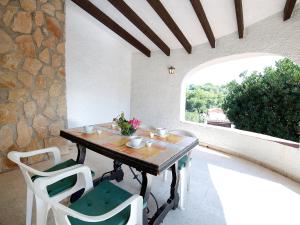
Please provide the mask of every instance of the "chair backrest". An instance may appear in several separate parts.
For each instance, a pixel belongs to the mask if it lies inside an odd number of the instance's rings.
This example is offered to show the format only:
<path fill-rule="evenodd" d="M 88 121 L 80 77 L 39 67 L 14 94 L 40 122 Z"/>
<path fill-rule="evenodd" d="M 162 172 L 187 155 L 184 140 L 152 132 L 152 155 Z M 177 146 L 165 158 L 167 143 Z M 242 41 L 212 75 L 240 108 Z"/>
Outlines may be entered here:
<path fill-rule="evenodd" d="M 197 138 L 196 135 L 189 131 L 183 130 L 178 130 L 180 129 L 176 130 L 172 130 L 168 132 L 170 133 L 184 136 L 193 137 Z"/>
<path fill-rule="evenodd" d="M 50 205 L 53 210 L 55 218 L 56 224 L 63 225 L 70 225 L 69 221 L 67 217 L 68 215 L 73 216 L 78 214 L 77 212 L 65 206 L 58 202 L 70 196 L 74 193 L 83 188 L 85 193 L 89 191 L 93 188 L 93 184 L 90 167 L 85 166 L 81 166 L 74 169 L 49 177 L 45 177 L 37 179 L 34 183 L 34 187 L 36 191 L 36 197 L 40 199 Z M 48 186 L 59 181 L 63 179 L 74 175 L 78 175 L 77 176 L 76 184 L 71 188 L 59 194 L 59 196 L 50 197 L 47 190 Z"/>
<path fill-rule="evenodd" d="M 61 173 L 59 173 L 55 175 L 46 177 L 42 177 L 38 179 L 34 182 L 34 186 L 36 191 L 36 195 L 41 199 L 44 201 L 51 201 L 49 200 L 56 202 L 58 199 L 61 200 L 67 197 L 71 196 L 71 195 L 79 190 L 84 189 L 84 193 L 88 192 L 89 191 L 93 188 L 93 182 L 90 168 L 86 166 L 80 165 L 80 166 L 73 169 L 67 170 Z M 68 177 L 73 176 L 73 175 L 77 175 L 77 177 L 75 185 L 61 193 L 56 196 L 52 197 L 49 196 L 47 189 L 48 186 Z"/>
<path fill-rule="evenodd" d="M 179 130 L 172 130 L 168 132 L 172 134 L 176 134 L 178 135 L 192 137 L 197 138 L 196 135 L 189 131 L 183 130 L 177 129 Z M 186 155 L 190 158 L 191 158 L 192 151 L 189 151 L 190 152 Z"/>
<path fill-rule="evenodd" d="M 134 195 L 118 206 L 110 211 L 104 214 L 96 216 L 91 216 L 80 213 L 74 210 L 69 208 L 58 202 L 55 202 L 52 200 L 49 202 L 53 210 L 54 215 L 56 223 L 60 225 L 70 225 L 69 217 L 75 218 L 86 223 L 83 224 L 89 223 L 92 225 L 98 222 L 102 222 L 111 218 L 123 210 L 130 205 L 130 216 L 128 221 L 127 221 L 126 225 L 143 225 L 142 219 L 143 215 L 143 199 L 141 195 Z"/>
<path fill-rule="evenodd" d="M 77 180 L 75 185 L 70 189 L 59 195 L 64 195 L 65 198 L 76 192 L 84 187 L 85 193 L 89 191 L 93 188 L 93 183 L 90 169 L 86 166 L 81 166 L 79 167 L 54 176 L 42 178 L 38 179 L 34 184 L 36 190 L 36 195 L 37 197 L 51 205 L 54 213 L 56 223 L 60 225 L 70 225 L 69 216 L 87 222 L 97 222 L 106 220 L 110 218 L 123 210 L 131 204 L 131 211 L 136 213 L 139 207 L 140 211 L 140 218 L 142 218 L 142 209 L 143 201 L 141 196 L 137 195 L 133 196 L 120 205 L 115 208 L 109 212 L 102 215 L 96 216 L 91 216 L 85 215 L 76 211 L 65 206 L 59 202 L 62 198 L 49 197 L 47 190 L 47 186 L 48 186 L 70 176 L 77 175 Z M 142 224 L 141 222 L 139 223 L 134 222 L 129 224 Z M 136 218 L 139 215 L 135 215 Z"/>
<path fill-rule="evenodd" d="M 29 152 L 22 152 L 12 151 L 8 153 L 7 157 L 12 161 L 18 165 L 24 177 L 26 183 L 33 191 L 33 185 L 32 178 L 31 180 L 32 175 L 45 176 L 49 176 L 48 173 L 39 171 L 25 164 L 20 160 L 23 158 L 30 157 L 39 154 L 44 154 L 50 152 L 54 154 L 54 160 L 56 165 L 61 160 L 60 157 L 60 153 L 58 148 L 56 147 L 49 147 L 51 148 L 47 148 L 33 151 Z"/>

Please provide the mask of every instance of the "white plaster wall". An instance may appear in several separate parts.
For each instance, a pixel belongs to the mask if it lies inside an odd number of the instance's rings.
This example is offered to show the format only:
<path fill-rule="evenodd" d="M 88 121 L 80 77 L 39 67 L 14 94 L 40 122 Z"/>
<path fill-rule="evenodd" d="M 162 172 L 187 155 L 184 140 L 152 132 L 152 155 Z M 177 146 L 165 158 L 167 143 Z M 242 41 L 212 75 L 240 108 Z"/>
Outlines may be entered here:
<path fill-rule="evenodd" d="M 179 124 L 181 83 L 186 75 L 192 70 L 202 64 L 215 59 L 236 54 L 253 53 L 268 53 L 285 56 L 290 58 L 300 65 L 300 11 L 298 6 L 290 20 L 283 22 L 281 13 L 273 16 L 256 24 L 249 27 L 245 30 L 245 35 L 244 39 L 238 39 L 236 33 L 217 40 L 217 47 L 213 50 L 209 45 L 205 44 L 193 48 L 192 54 L 187 54 L 184 49 L 170 51 L 172 52 L 170 58 L 159 51 L 152 52 L 151 59 L 139 53 L 133 54 L 132 75 L 131 112 L 133 116 L 143 119 L 146 123 L 150 123 L 157 126 L 177 127 Z M 167 68 L 172 64 L 176 69 L 176 75 L 170 76 Z"/>
<path fill-rule="evenodd" d="M 277 14 L 247 28 L 245 32 L 244 39 L 239 40 L 236 34 L 232 34 L 217 40 L 217 46 L 214 50 L 206 44 L 201 45 L 193 48 L 193 53 L 189 55 L 182 49 L 172 51 L 169 58 L 159 51 L 152 53 L 151 58 L 147 58 L 137 52 L 133 57 L 132 74 L 131 109 L 131 115 L 140 119 L 147 124 L 166 127 L 170 129 L 182 128 L 195 132 L 203 143 L 207 143 L 222 150 L 253 160 L 292 178 L 300 181 L 300 151 L 296 149 L 248 135 L 223 128 L 205 125 L 197 125 L 180 122 L 180 105 L 181 85 L 184 78 L 188 73 L 200 65 L 215 59 L 237 54 L 254 53 L 268 53 L 285 56 L 300 64 L 300 11 L 298 6 L 294 12 L 293 17 L 286 22 L 282 22 L 282 14 Z M 176 75 L 170 76 L 167 69 L 172 64 L 176 69 Z"/>
<path fill-rule="evenodd" d="M 278 172 L 295 180 L 300 182 L 300 149 L 277 143 L 275 140 L 284 140 L 275 138 L 274 141 L 272 137 L 264 135 L 259 135 L 255 133 L 234 129 L 213 126 L 204 124 L 196 125 L 192 123 L 181 123 L 180 128 L 192 131 L 194 133 L 199 137 L 201 144 L 223 152 L 238 156 L 254 162 Z M 289 141 L 288 141 L 290 143 L 294 143 Z"/>
<path fill-rule="evenodd" d="M 69 127 L 72 127 L 111 121 L 119 112 L 124 111 L 128 116 L 130 113 L 131 57 L 132 55 L 130 50 L 120 44 L 120 39 L 112 35 L 110 31 L 89 15 L 83 11 L 71 1 L 66 1 L 66 68 L 67 90 L 67 101 L 68 121 Z"/>

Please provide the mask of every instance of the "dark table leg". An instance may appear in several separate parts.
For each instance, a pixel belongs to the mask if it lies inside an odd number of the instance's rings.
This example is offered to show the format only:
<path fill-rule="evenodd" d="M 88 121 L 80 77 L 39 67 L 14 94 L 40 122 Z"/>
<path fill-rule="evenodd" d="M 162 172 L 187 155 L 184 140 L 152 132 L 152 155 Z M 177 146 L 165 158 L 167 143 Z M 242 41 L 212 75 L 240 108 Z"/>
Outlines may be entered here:
<path fill-rule="evenodd" d="M 140 193 L 141 197 L 142 195 L 143 197 L 144 202 L 148 202 L 151 190 L 152 180 L 152 176 L 144 172 L 142 172 L 142 185 Z M 143 224 L 146 225 L 148 224 L 147 210 L 147 206 L 143 211 Z"/>
<path fill-rule="evenodd" d="M 178 186 L 179 182 L 178 163 L 176 163 L 171 167 L 172 173 L 172 181 L 170 191 L 170 196 L 166 203 L 162 205 L 150 220 L 148 224 L 151 225 L 157 225 L 162 223 L 164 218 L 171 209 L 175 210 L 178 206 L 179 201 Z"/>
<path fill-rule="evenodd" d="M 77 156 L 76 162 L 79 164 L 84 164 L 85 159 L 86 155 L 86 147 L 85 147 L 81 145 L 77 144 L 78 153 Z M 82 189 L 76 192 L 77 193 L 72 194 L 70 198 L 70 202 L 72 203 L 79 199 L 83 194 L 84 193 L 84 189 Z"/>
<path fill-rule="evenodd" d="M 173 208 L 174 210 L 178 207 L 179 201 L 178 187 L 179 185 L 179 177 L 178 162 L 171 167 L 172 173 L 172 181 L 171 185 L 170 196 L 169 200 L 172 200 L 173 204 Z"/>

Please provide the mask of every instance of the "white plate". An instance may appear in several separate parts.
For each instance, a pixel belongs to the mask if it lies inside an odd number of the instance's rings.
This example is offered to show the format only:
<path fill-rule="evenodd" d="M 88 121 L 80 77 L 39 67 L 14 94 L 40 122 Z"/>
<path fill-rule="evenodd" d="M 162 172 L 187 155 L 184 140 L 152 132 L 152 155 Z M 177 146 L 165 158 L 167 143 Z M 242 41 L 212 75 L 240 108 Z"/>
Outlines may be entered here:
<path fill-rule="evenodd" d="M 164 138 L 168 136 L 169 134 L 168 133 L 164 135 L 160 135 L 157 133 L 155 133 L 153 134 L 159 137 Z"/>
<path fill-rule="evenodd" d="M 130 142 L 128 142 L 127 141 L 126 146 L 131 148 L 138 149 L 143 148 L 145 145 L 144 141 L 143 143 L 142 141 L 140 145 L 135 147 L 130 144 Z"/>

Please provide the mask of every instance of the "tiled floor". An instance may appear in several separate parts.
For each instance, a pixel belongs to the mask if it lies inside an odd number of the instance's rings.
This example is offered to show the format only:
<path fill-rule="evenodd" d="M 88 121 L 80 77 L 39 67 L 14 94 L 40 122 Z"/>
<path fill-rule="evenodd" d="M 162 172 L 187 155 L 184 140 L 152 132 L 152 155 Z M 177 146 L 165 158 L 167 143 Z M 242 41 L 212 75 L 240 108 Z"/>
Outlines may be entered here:
<path fill-rule="evenodd" d="M 191 190 L 188 195 L 188 202 L 184 211 L 178 209 L 169 213 L 162 224 L 169 225 L 177 224 L 182 225 L 268 225 L 300 225 L 300 184 L 294 182 L 273 172 L 241 159 L 229 156 L 210 150 L 203 148 L 198 148 L 193 151 Z M 16 170 L 5 174 L 0 174 L 0 225 L 25 225 L 25 186 L 20 171 Z M 110 160 L 88 151 L 86 163 L 95 171 L 97 176 L 110 169 L 112 165 Z M 156 177 L 153 182 L 153 192 L 159 202 L 168 197 L 168 186 L 170 182 L 164 183 L 161 177 Z M 130 191 L 135 193 L 139 193 L 139 185 L 133 180 L 128 168 L 124 166 L 126 176 L 124 180 L 120 185 Z M 38 168 L 47 168 L 50 162 L 45 162 L 37 165 Z M 150 199 L 150 207 L 151 213 L 156 208 L 152 199 Z M 49 215 L 48 225 L 54 225 L 52 214 Z"/>

